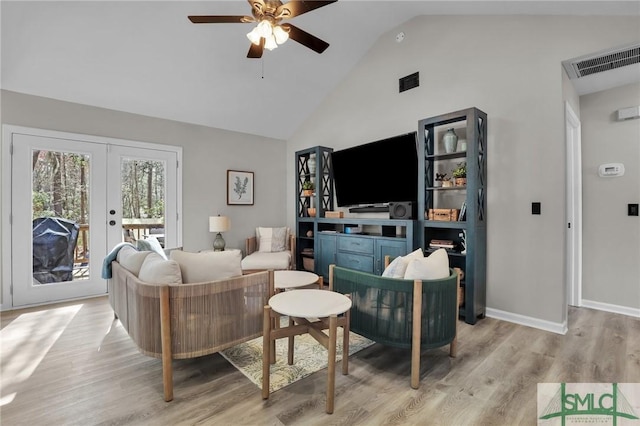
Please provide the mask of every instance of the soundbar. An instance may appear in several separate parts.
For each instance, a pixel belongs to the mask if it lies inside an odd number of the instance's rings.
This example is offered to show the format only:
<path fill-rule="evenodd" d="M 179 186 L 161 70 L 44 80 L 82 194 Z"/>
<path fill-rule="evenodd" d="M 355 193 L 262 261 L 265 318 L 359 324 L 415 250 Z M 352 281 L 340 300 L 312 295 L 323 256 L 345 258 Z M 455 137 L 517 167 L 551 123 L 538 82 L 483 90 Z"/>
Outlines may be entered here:
<path fill-rule="evenodd" d="M 360 213 L 381 212 L 389 212 L 389 207 L 388 205 L 386 206 L 367 206 L 353 207 L 349 208 L 349 212 L 352 213 Z"/>

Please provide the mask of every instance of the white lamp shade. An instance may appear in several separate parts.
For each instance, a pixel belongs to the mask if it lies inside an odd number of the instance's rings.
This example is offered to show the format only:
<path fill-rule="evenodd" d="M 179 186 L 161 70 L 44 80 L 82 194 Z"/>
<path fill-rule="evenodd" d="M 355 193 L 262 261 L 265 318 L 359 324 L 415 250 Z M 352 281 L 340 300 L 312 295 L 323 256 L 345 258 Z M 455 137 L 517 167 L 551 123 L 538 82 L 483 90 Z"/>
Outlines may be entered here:
<path fill-rule="evenodd" d="M 209 226 L 210 232 L 227 232 L 230 228 L 230 221 L 228 217 L 222 216 L 216 216 L 214 217 L 209 217 Z"/>

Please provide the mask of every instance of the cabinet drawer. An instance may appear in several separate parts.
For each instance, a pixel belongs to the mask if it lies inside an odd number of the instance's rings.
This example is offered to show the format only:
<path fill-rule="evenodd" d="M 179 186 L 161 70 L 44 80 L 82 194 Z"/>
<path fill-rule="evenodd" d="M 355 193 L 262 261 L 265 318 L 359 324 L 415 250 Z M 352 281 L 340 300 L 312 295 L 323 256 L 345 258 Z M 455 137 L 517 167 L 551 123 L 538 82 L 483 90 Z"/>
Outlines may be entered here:
<path fill-rule="evenodd" d="M 363 253 L 373 255 L 374 253 L 374 242 L 373 238 L 353 237 L 343 237 L 338 238 L 338 251 L 346 251 L 359 253 Z"/>
<path fill-rule="evenodd" d="M 373 267 L 374 265 L 372 256 L 368 256 L 356 254 L 342 252 L 338 252 L 336 256 L 336 263 L 338 266 L 360 271 L 365 272 L 373 273 Z"/>

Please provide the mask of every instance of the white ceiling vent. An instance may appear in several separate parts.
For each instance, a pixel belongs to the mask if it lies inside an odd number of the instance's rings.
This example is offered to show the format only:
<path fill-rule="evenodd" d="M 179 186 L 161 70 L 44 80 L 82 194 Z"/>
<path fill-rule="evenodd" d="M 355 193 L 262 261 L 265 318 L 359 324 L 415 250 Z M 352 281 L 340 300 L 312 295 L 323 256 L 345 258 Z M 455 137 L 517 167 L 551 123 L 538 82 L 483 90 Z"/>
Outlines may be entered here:
<path fill-rule="evenodd" d="M 570 79 L 578 78 L 607 71 L 626 66 L 640 63 L 640 43 L 636 45 L 613 49 L 564 61 L 563 65 Z"/>

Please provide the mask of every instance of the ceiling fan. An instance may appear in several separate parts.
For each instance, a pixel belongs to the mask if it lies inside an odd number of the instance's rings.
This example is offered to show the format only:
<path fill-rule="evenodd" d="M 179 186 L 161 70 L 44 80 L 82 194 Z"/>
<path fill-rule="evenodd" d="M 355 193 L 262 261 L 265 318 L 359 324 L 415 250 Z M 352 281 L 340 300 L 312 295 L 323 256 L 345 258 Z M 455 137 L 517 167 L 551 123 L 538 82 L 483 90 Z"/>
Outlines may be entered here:
<path fill-rule="evenodd" d="M 273 50 L 290 38 L 295 41 L 319 53 L 323 52 L 329 47 L 328 43 L 289 23 L 280 22 L 333 3 L 338 0 L 322 1 L 308 1 L 292 0 L 285 3 L 279 0 L 248 0 L 252 10 L 252 16 L 222 16 L 216 15 L 194 16 L 187 16 L 192 23 L 253 23 L 257 21 L 258 25 L 247 35 L 251 43 L 247 58 L 261 58 L 264 49 Z"/>

